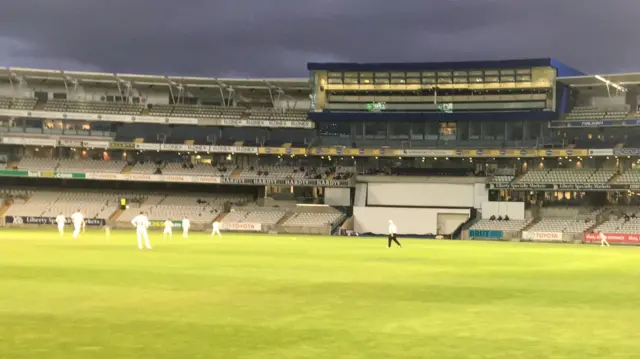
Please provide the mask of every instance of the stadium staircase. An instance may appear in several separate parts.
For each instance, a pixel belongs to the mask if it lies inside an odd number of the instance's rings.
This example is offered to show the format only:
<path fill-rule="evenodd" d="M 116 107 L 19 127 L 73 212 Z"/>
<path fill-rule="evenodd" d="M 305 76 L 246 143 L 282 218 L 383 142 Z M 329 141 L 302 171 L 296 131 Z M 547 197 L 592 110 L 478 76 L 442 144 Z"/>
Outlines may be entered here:
<path fill-rule="evenodd" d="M 290 218 L 296 214 L 295 212 L 286 212 L 285 216 L 279 220 L 276 224 L 276 226 L 281 226 Z"/>
<path fill-rule="evenodd" d="M 128 166 L 125 166 L 121 172 L 121 173 L 126 174 L 130 173 L 133 169 L 134 166 L 130 165 L 126 165 Z"/>
<path fill-rule="evenodd" d="M 617 183 L 619 179 L 622 175 L 621 173 L 616 173 L 609 181 L 608 183 Z"/>
<path fill-rule="evenodd" d="M 4 205 L 0 206 L 0 217 L 4 216 L 4 214 L 8 211 L 11 206 L 11 204 L 2 204 Z"/>
<path fill-rule="evenodd" d="M 109 217 L 109 221 L 117 221 L 117 220 L 124 211 L 123 209 L 118 209 Z"/>

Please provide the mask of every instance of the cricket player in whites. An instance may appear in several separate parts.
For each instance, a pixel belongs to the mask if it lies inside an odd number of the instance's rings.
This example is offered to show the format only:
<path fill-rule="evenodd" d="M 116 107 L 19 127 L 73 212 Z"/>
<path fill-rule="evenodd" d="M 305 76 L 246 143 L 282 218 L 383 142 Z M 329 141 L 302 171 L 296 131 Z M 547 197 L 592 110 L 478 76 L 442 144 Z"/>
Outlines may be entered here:
<path fill-rule="evenodd" d="M 63 237 L 64 235 L 64 228 L 66 220 L 65 216 L 61 213 L 58 213 L 60 214 L 56 217 L 55 222 L 56 222 L 60 237 Z"/>
<path fill-rule="evenodd" d="M 164 222 L 164 226 L 163 239 L 167 240 L 166 239 L 168 235 L 170 241 L 171 239 L 172 241 L 172 228 L 173 224 L 171 220 L 169 219 L 168 219 Z"/>
<path fill-rule="evenodd" d="M 146 249 L 152 249 L 148 237 L 148 232 L 147 230 L 150 224 L 148 219 L 143 212 L 139 212 L 141 213 L 132 219 L 131 224 L 136 227 L 137 235 L 137 240 L 139 249 L 143 249 L 143 245 L 142 240 L 144 240 L 144 244 Z"/>
<path fill-rule="evenodd" d="M 216 218 L 213 223 L 213 227 L 212 231 L 211 236 L 212 237 L 217 234 L 220 239 L 222 236 L 220 230 L 220 223 Z"/>
<path fill-rule="evenodd" d="M 600 239 L 602 248 L 603 247 L 606 246 L 606 247 L 610 247 L 610 246 L 607 240 L 606 236 L 603 232 L 599 232 L 599 235 L 598 235 Z"/>
<path fill-rule="evenodd" d="M 77 239 L 83 226 L 84 220 L 84 216 L 79 209 L 74 213 L 72 214 L 71 218 L 74 226 L 73 239 Z"/>
<path fill-rule="evenodd" d="M 185 217 L 182 221 L 182 225 L 183 233 L 182 237 L 184 238 L 188 238 L 188 234 L 190 226 L 190 221 L 189 219 Z"/>

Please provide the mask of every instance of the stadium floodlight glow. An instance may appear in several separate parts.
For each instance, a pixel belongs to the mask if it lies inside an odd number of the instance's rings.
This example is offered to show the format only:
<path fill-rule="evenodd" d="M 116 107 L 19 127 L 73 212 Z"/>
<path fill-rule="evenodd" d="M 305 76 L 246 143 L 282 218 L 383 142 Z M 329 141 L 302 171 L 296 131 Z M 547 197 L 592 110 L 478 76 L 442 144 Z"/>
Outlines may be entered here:
<path fill-rule="evenodd" d="M 620 85 L 614 83 L 606 79 L 599 75 L 595 75 L 594 77 L 598 80 L 604 83 L 608 86 L 610 86 L 614 88 L 619 91 L 623 92 L 627 92 L 627 89 L 624 87 Z"/>

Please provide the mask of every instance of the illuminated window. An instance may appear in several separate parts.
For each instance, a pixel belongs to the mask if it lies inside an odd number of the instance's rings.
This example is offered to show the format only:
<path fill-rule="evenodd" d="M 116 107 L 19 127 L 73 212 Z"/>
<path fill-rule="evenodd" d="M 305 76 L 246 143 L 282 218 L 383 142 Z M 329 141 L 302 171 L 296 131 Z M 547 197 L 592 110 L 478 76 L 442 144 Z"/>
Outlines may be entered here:
<path fill-rule="evenodd" d="M 441 122 L 440 125 L 440 137 L 443 139 L 454 139 L 456 138 L 457 130 L 457 126 L 456 122 Z"/>

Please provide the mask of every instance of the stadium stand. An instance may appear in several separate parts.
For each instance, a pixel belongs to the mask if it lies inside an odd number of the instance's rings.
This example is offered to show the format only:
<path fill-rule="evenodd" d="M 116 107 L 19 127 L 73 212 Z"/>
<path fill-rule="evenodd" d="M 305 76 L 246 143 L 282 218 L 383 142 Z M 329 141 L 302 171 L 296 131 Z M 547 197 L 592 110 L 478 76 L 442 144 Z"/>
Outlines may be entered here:
<path fill-rule="evenodd" d="M 123 161 L 110 161 L 86 159 L 62 159 L 58 161 L 56 170 L 59 172 L 96 172 L 119 173 L 123 170 L 127 163 Z"/>
<path fill-rule="evenodd" d="M 621 174 L 615 181 L 616 183 L 625 184 L 636 184 L 640 183 L 640 169 L 636 168 L 637 169 L 630 169 Z"/>
<path fill-rule="evenodd" d="M 499 230 L 507 232 L 512 232 L 521 231 L 533 221 L 533 219 L 517 220 L 496 220 L 482 219 L 473 225 L 470 229 L 477 230 Z"/>
<path fill-rule="evenodd" d="M 154 174 L 161 166 L 155 163 L 151 162 L 139 162 L 134 164 L 133 164 L 131 168 L 130 173 L 137 174 Z"/>
<path fill-rule="evenodd" d="M 82 211 L 86 218 L 94 218 L 107 219 L 117 210 L 119 198 L 126 197 L 132 198 L 137 195 L 133 193 L 122 193 L 112 192 L 108 193 L 69 191 L 62 192 L 58 191 L 36 191 L 30 198 L 23 203 L 14 203 L 8 210 L 6 215 L 13 216 L 30 216 L 55 217 L 61 212 L 67 217 L 79 209 Z"/>
<path fill-rule="evenodd" d="M 519 181 L 521 183 L 603 183 L 608 181 L 616 174 L 615 170 L 599 169 L 554 169 L 548 170 L 532 170 L 527 172 Z"/>
<path fill-rule="evenodd" d="M 231 175 L 231 171 L 224 167 L 225 166 L 216 167 L 209 164 L 199 164 L 177 163 L 169 163 L 161 169 L 163 174 L 172 175 L 191 175 L 210 176 L 214 176 L 223 177 Z"/>
<path fill-rule="evenodd" d="M 149 220 L 161 220 L 163 221 L 167 219 L 178 220 L 185 218 L 189 218 L 192 223 L 210 223 L 223 213 L 223 205 L 230 202 L 235 203 L 242 203 L 251 200 L 251 196 L 235 195 L 190 194 L 180 195 L 171 194 L 169 195 L 156 194 L 148 197 L 138 206 L 132 206 L 121 214 L 118 220 L 127 222 L 131 220 L 141 211 L 147 213 Z"/>
<path fill-rule="evenodd" d="M 545 218 L 535 224 L 530 228 L 528 230 L 532 232 L 553 232 L 576 233 L 580 233 L 585 231 L 595 225 L 595 222 L 591 220 L 559 219 Z"/>
<path fill-rule="evenodd" d="M 25 157 L 20 160 L 17 166 L 19 170 L 36 171 L 54 171 L 57 164 L 57 162 L 44 158 Z"/>
<path fill-rule="evenodd" d="M 295 214 L 285 221 L 284 226 L 295 226 L 312 227 L 319 226 L 334 225 L 343 219 L 345 217 L 340 213 L 328 213 L 306 212 L 303 212 Z"/>
<path fill-rule="evenodd" d="M 602 108 L 598 107 L 582 106 L 573 108 L 565 117 L 566 120 L 581 121 L 594 121 L 625 118 L 629 113 L 630 105 L 623 105 L 621 106 L 615 106 Z"/>

